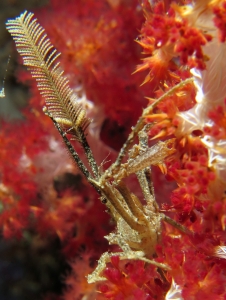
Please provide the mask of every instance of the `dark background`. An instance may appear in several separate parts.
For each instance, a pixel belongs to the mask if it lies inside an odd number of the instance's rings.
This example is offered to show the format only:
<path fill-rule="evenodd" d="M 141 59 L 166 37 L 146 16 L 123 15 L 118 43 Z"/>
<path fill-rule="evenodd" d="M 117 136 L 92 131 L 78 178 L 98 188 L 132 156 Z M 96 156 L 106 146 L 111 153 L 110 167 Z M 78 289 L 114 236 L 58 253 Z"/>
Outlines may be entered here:
<path fill-rule="evenodd" d="M 6 77 L 5 84 L 5 91 L 6 97 L 0 100 L 0 118 L 4 118 L 12 120 L 20 118 L 20 114 L 18 110 L 20 107 L 26 105 L 26 100 L 28 97 L 28 92 L 26 88 L 19 83 L 16 77 L 15 70 L 17 64 L 16 51 L 14 51 L 14 45 L 11 37 L 5 28 L 5 24 L 8 19 L 13 18 L 19 15 L 25 10 L 29 10 L 33 11 L 38 8 L 48 3 L 48 0 L 1 0 L 0 3 L 0 89 L 2 88 L 3 84 L 4 77 Z"/>

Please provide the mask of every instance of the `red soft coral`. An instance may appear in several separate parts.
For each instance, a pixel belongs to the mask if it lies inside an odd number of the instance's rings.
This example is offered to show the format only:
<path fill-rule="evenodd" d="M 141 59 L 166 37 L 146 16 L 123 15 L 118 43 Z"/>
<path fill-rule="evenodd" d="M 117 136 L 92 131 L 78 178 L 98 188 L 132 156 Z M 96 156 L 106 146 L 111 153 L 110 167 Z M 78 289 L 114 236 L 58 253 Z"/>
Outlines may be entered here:
<path fill-rule="evenodd" d="M 221 5 L 219 5 L 219 3 L 213 7 L 213 12 L 215 16 L 213 20 L 215 25 L 219 30 L 219 39 L 221 42 L 225 42 L 226 38 L 226 1 L 216 1 L 221 3 Z"/>
<path fill-rule="evenodd" d="M 157 272 L 155 267 L 149 265 L 145 267 L 144 262 L 138 261 L 120 262 L 118 256 L 113 256 L 111 259 L 112 266 L 107 268 L 104 272 L 104 276 L 106 277 L 108 281 L 100 285 L 99 290 L 104 294 L 107 299 L 118 300 L 131 299 L 140 299 L 145 300 L 158 299 L 162 299 L 163 296 L 169 285 L 164 280 L 158 272 Z"/>
<path fill-rule="evenodd" d="M 170 6 L 171 7 L 166 15 L 165 7 L 163 2 L 159 2 L 154 5 L 151 11 L 146 12 L 146 21 L 142 28 L 139 43 L 144 49 L 144 54 L 149 55 L 149 57 L 145 58 L 143 63 L 137 67 L 137 71 L 148 69 L 150 70 L 143 83 L 154 80 L 156 85 L 161 85 L 165 82 L 170 83 L 173 81 L 178 81 L 180 78 L 177 73 L 181 66 L 188 66 L 190 69 L 195 67 L 201 70 L 205 69 L 206 65 L 205 63 L 208 59 L 203 52 L 202 47 L 212 40 L 212 36 L 192 26 L 183 14 L 183 8 L 175 4 Z M 180 64 L 176 64 L 176 58 L 179 58 Z"/>

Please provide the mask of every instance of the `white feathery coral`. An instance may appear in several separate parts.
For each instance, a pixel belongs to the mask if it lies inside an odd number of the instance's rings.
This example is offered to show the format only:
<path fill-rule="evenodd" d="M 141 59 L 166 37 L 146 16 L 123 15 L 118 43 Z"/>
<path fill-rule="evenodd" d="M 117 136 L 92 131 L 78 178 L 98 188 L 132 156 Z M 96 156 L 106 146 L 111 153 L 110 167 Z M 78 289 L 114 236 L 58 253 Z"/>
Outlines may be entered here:
<path fill-rule="evenodd" d="M 172 279 L 171 287 L 170 288 L 166 295 L 165 300 L 183 300 L 182 294 L 182 290 L 180 286 L 175 283 L 174 279 Z"/>
<path fill-rule="evenodd" d="M 215 251 L 214 256 L 221 258 L 226 259 L 226 246 L 217 246 L 216 248 L 215 246 Z"/>

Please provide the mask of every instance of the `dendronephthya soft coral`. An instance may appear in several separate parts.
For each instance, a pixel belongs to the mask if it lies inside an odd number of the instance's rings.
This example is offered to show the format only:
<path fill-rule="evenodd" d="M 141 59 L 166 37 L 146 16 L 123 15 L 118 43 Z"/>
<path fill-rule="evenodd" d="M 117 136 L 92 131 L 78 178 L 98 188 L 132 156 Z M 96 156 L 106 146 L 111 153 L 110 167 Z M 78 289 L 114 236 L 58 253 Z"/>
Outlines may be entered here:
<path fill-rule="evenodd" d="M 178 130 L 178 134 L 185 135 L 189 134 L 196 130 L 200 130 L 203 132 L 201 140 L 208 150 L 208 166 L 213 167 L 216 173 L 220 186 L 216 185 L 215 196 L 221 197 L 226 187 L 225 184 L 226 175 L 225 171 L 226 153 L 225 116 L 226 78 L 226 49 L 225 38 L 221 37 L 225 34 L 223 27 L 217 28 L 219 18 L 221 17 L 221 21 L 225 24 L 225 13 L 226 1 L 197 1 L 195 5 L 189 7 L 184 11 L 181 10 L 181 17 L 187 18 L 187 21 L 198 29 L 211 35 L 212 40 L 202 47 L 204 52 L 207 57 L 206 62 L 206 67 L 203 71 L 196 68 L 191 69 L 197 91 L 196 96 L 196 104 L 189 110 L 178 113 L 181 122 Z M 220 125 L 216 124 L 221 121 Z M 215 118 L 210 117 L 215 115 Z"/>
<path fill-rule="evenodd" d="M 225 295 L 225 278 L 219 269 L 225 265 L 224 261 L 212 261 L 213 267 L 207 266 L 205 261 L 208 255 L 225 258 L 225 160 L 226 156 L 225 139 L 225 77 L 226 64 L 225 53 L 226 48 L 225 39 L 226 1 L 207 1 L 197 0 L 186 6 L 172 3 L 167 14 L 162 2 L 155 2 L 150 6 L 145 6 L 146 19 L 139 42 L 148 56 L 137 70 L 149 69 L 149 73 L 144 82 L 159 80 L 155 85 L 161 88 L 156 93 L 161 95 L 165 89 L 169 90 L 178 81 L 187 77 L 193 79 L 196 90 L 195 94 L 192 85 L 178 91 L 157 107 L 147 118 L 147 122 L 154 124 L 149 132 L 152 139 L 173 135 L 177 137 L 177 153 L 174 160 L 168 164 L 168 175 L 174 178 L 179 187 L 171 194 L 171 203 L 163 204 L 163 209 L 177 213 L 177 219 L 194 231 L 195 238 L 191 241 L 187 240 L 177 242 L 169 237 L 170 231 L 166 235 L 160 252 L 166 260 L 170 259 L 173 270 L 171 274 L 176 281 L 172 280 L 171 290 L 166 294 L 166 299 L 197 299 L 202 296 L 211 299 Z M 220 282 L 219 288 L 212 289 L 211 295 L 209 293 L 214 281 Z M 200 269 L 206 274 L 198 279 L 195 274 Z M 201 264 L 194 258 L 197 253 L 197 248 L 202 254 L 199 260 Z M 158 58 L 161 52 L 165 54 L 160 56 L 166 61 L 159 62 Z M 178 251 L 170 249 L 174 243 L 179 251 Z M 192 264 L 193 259 L 193 267 L 188 269 L 188 264 Z M 165 69 L 157 68 L 160 63 Z M 188 276 L 189 269 L 192 275 Z M 191 284 L 190 280 L 196 283 Z"/>
<path fill-rule="evenodd" d="M 80 114 L 82 109 L 72 110 L 75 104 L 69 96 L 62 105 L 72 102 L 67 108 L 71 111 L 67 117 L 62 113 L 62 109 L 52 96 L 48 86 L 44 86 L 47 97 L 48 114 L 55 124 L 71 154 L 75 159 L 80 169 L 101 196 L 101 200 L 107 207 L 117 226 L 117 231 L 107 236 L 108 242 L 119 245 L 123 252 L 107 253 L 102 256 L 96 269 L 88 278 L 88 282 L 103 281 L 98 290 L 109 299 L 203 299 L 221 299 L 226 296 L 225 253 L 226 238 L 225 234 L 226 206 L 224 194 L 225 142 L 224 63 L 226 1 L 203 1 L 199 0 L 186 6 L 172 4 L 154 1 L 143 2 L 146 19 L 137 42 L 144 48 L 144 53 L 148 55 L 136 71 L 149 70 L 143 83 L 150 83 L 158 99 L 149 98 L 151 106 L 146 108 L 122 149 L 115 163 L 104 172 L 95 165 L 89 151 L 87 156 L 93 173 L 86 169 L 70 142 L 68 135 L 72 132 L 87 153 L 86 137 L 80 131 Z M 42 28 L 37 34 L 31 28 L 36 21 L 32 19 L 32 15 L 24 13 L 19 18 L 8 22 L 8 29 L 15 38 L 21 53 L 39 81 L 51 79 L 56 85 L 56 90 L 63 91 L 67 80 L 56 81 L 63 75 L 48 60 L 56 52 L 45 51 L 45 38 L 42 39 Z M 179 185 L 170 195 L 166 187 L 159 187 L 165 190 L 165 202 L 160 209 L 155 199 L 151 178 L 150 164 L 159 166 L 169 179 Z M 26 25 L 36 40 L 32 45 L 38 52 L 44 52 L 43 63 L 47 63 L 47 74 L 38 74 L 43 68 L 43 64 L 30 59 L 34 50 L 27 51 L 26 29 Z M 137 176 L 143 194 L 139 199 L 126 184 L 125 178 L 133 173 Z M 151 139 L 171 137 L 166 141 L 158 142 L 155 146 L 149 147 L 147 136 L 148 131 Z M 132 145 L 135 136 L 138 136 L 139 144 Z M 129 148 L 126 163 L 122 164 L 123 159 Z M 171 214 L 175 220 L 165 216 L 163 212 Z M 146 201 L 145 205 L 139 200 L 142 196 Z M 70 122 L 74 117 L 76 122 Z"/>

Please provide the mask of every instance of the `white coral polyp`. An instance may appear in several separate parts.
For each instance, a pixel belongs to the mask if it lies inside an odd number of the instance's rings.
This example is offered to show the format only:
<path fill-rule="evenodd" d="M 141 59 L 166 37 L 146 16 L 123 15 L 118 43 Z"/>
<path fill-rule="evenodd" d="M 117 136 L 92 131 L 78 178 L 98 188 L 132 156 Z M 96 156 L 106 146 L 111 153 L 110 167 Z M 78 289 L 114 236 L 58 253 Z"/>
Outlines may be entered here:
<path fill-rule="evenodd" d="M 182 290 L 180 286 L 175 283 L 174 279 L 172 279 L 171 287 L 170 288 L 166 295 L 165 300 L 183 300 L 182 294 Z"/>
<path fill-rule="evenodd" d="M 192 69 L 191 71 L 194 77 L 194 82 L 197 89 L 196 100 L 196 105 L 189 110 L 184 112 L 178 113 L 178 115 L 181 119 L 181 125 L 180 130 L 181 134 L 190 134 L 194 130 L 202 130 L 204 126 L 210 125 L 209 124 L 208 112 L 215 106 L 223 104 L 226 96 L 226 44 L 220 44 L 215 37 L 214 40 L 208 45 L 204 47 L 204 52 L 208 55 L 210 59 L 207 63 L 207 68 L 203 71 Z"/>
<path fill-rule="evenodd" d="M 224 259 L 226 259 L 226 246 L 216 246 L 215 249 L 214 256 Z"/>

